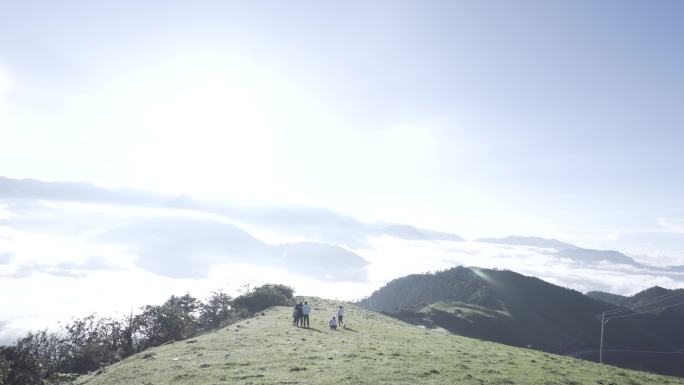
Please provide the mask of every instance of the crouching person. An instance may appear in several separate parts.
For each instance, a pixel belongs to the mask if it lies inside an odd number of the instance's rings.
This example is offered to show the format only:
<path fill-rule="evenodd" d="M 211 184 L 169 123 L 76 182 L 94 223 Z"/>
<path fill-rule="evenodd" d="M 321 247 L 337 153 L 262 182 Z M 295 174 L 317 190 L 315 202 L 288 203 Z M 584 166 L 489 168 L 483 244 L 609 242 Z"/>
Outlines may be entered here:
<path fill-rule="evenodd" d="M 332 330 L 336 330 L 337 328 L 337 321 L 335 317 L 332 317 L 332 318 L 329 322 L 330 329 Z"/>

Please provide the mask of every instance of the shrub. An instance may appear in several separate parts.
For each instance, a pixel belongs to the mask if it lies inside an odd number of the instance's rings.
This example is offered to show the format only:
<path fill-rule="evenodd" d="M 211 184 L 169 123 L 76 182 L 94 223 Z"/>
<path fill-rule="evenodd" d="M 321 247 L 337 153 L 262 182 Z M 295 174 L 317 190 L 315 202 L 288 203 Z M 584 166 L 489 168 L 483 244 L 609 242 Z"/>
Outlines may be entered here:
<path fill-rule="evenodd" d="M 252 313 L 258 312 L 272 306 L 289 306 L 294 304 L 293 289 L 288 286 L 276 284 L 277 285 L 267 284 L 256 288 L 250 292 L 238 297 L 234 299 L 233 304 L 234 307 L 239 310 L 245 310 Z"/>

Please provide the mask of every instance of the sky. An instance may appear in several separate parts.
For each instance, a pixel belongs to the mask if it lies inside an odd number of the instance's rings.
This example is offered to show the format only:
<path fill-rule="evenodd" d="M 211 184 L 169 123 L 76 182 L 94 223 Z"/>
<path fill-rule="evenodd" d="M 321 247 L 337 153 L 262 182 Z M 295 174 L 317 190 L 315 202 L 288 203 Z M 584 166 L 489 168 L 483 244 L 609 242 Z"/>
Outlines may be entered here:
<path fill-rule="evenodd" d="M 684 263 L 684 181 L 680 176 L 684 138 L 684 53 L 684 5 L 679 1 L 347 1 L 343 2 L 121 1 L 0 1 L 0 175 L 15 179 L 32 178 L 44 181 L 86 182 L 106 188 L 130 188 L 246 207 L 321 207 L 363 224 L 398 223 L 460 235 L 468 240 L 514 234 L 555 238 L 587 248 L 615 249 L 655 266 Z M 124 216 L 84 203 L 26 202 L 22 212 L 15 201 L 0 201 L 0 217 L 14 221 L 4 229 L 5 248 L 0 260 L 34 261 L 48 254 L 29 250 L 55 216 L 67 222 L 98 218 L 93 212 L 106 211 L 107 224 L 91 225 L 89 233 L 105 233 L 145 216 L 134 209 Z M 269 259 L 282 243 L 310 240 L 347 248 L 374 267 L 372 253 L 399 253 L 381 237 L 364 239 L 375 247 L 373 252 L 333 241 L 330 235 L 272 229 L 241 217 L 240 227 L 269 245 Z M 128 238 L 104 251 L 76 235 L 52 234 L 66 255 L 51 266 L 99 255 L 136 262 L 144 249 L 121 249 Z M 353 295 L 362 295 L 391 276 L 371 278 Z M 409 252 L 396 274 L 419 270 Z M 15 265 L 8 274 L 32 276 L 26 265 Z M 42 224 L 16 228 L 25 214 Z M 424 269 L 443 267 L 456 260 L 445 263 L 426 264 Z M 610 286 L 627 293 L 639 287 Z M 1 284 L 14 285 L 14 279 L 0 277 Z M 441 254 L 433 244 L 423 252 Z M 479 263 L 493 267 L 492 259 Z"/>

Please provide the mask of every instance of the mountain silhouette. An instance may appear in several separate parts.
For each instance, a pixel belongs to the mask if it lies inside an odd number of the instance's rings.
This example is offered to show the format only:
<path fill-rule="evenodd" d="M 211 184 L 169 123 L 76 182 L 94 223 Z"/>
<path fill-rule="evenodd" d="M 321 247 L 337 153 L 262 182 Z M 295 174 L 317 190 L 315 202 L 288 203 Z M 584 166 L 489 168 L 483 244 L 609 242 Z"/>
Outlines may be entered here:
<path fill-rule="evenodd" d="M 161 275 L 179 278 L 198 278 L 205 277 L 212 266 L 230 263 L 249 263 L 259 265 L 276 267 L 298 272 L 322 279 L 355 281 L 364 280 L 366 275 L 365 267 L 367 263 L 364 259 L 352 252 L 337 246 L 315 242 L 303 242 L 274 245 L 263 242 L 235 225 L 205 218 L 167 217 L 156 217 L 137 220 L 123 227 L 94 236 L 94 241 L 124 245 L 133 253 L 138 256 L 136 263 L 139 267 Z"/>
<path fill-rule="evenodd" d="M 592 351 L 597 348 L 600 337 L 600 314 L 615 309 L 615 305 L 547 282 L 510 271 L 477 268 L 457 267 L 436 273 L 416 274 L 393 280 L 359 303 L 363 307 L 382 312 L 407 322 L 432 328 L 439 327 L 460 335 L 565 354 L 581 351 Z M 611 321 L 604 337 L 604 347 L 623 351 L 676 351 L 684 345 L 684 336 L 681 332 L 684 316 L 680 308 L 661 308 L 645 314 L 627 309 L 620 313 L 623 317 Z M 666 365 L 645 354 L 624 357 L 616 353 L 607 358 L 608 362 L 626 367 L 651 369 L 664 373 L 684 376 L 684 366 L 668 360 Z M 662 290 L 649 290 L 634 296 L 636 302 L 662 294 Z M 598 358 L 595 353 L 591 358 Z"/>
<path fill-rule="evenodd" d="M 543 248 L 554 249 L 558 251 L 578 249 L 577 246 L 554 239 L 549 239 L 532 236 L 521 236 L 511 235 L 503 238 L 480 238 L 476 240 L 477 242 L 496 244 L 522 246 L 529 246 Z"/>

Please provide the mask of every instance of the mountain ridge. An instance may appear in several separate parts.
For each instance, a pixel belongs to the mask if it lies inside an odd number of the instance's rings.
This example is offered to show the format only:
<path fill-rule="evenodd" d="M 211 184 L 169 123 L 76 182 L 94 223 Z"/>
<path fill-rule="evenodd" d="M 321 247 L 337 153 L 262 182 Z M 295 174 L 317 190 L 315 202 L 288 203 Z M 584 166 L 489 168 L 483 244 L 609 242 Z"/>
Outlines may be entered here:
<path fill-rule="evenodd" d="M 477 242 L 508 245 L 529 246 L 543 248 L 550 248 L 559 251 L 577 249 L 578 247 L 569 243 L 563 242 L 556 239 L 551 239 L 534 236 L 526 236 L 511 235 L 501 238 L 497 238 L 489 237 L 476 239 Z"/>
<path fill-rule="evenodd" d="M 443 328 L 456 334 L 518 346 L 526 346 L 546 351 L 567 354 L 577 351 L 591 351 L 597 348 L 600 338 L 600 314 L 616 309 L 614 305 L 570 289 L 560 287 L 533 277 L 528 277 L 511 271 L 486 269 L 462 266 L 434 273 L 414 274 L 391 281 L 367 298 L 359 302 L 360 306 L 386 314 L 413 324 Z M 625 350 L 678 351 L 684 343 L 679 326 L 684 320 L 681 309 L 670 308 L 643 314 L 637 311 L 622 310 L 620 321 L 611 322 L 604 342 L 606 347 Z M 612 355 L 608 362 L 635 368 L 644 367 L 670 374 L 684 376 L 684 367 L 678 364 L 665 367 L 640 357 L 624 358 Z"/>
<path fill-rule="evenodd" d="M 273 307 L 255 316 L 214 332 L 150 349 L 76 380 L 75 385 L 117 385 L 127 383 L 154 385 L 181 383 L 206 384 L 226 383 L 249 384 L 431 384 L 456 383 L 468 385 L 545 383 L 550 384 L 597 384 L 635 385 L 653 383 L 684 384 L 684 380 L 591 363 L 586 361 L 457 336 L 438 331 L 421 329 L 392 318 L 347 304 L 345 316 L 347 327 L 332 332 L 326 322 L 334 312 L 339 302 L 309 297 L 304 297 L 312 306 L 311 329 L 290 326 L 291 307 Z"/>
<path fill-rule="evenodd" d="M 677 307 L 676 305 L 684 302 L 684 289 L 668 289 L 658 286 L 653 286 L 629 296 L 622 296 L 599 291 L 593 291 L 586 293 L 587 296 L 610 303 L 624 309 L 630 309 L 635 312 L 655 314 L 668 310 L 681 313 L 684 317 L 684 307 Z"/>
<path fill-rule="evenodd" d="M 296 236 L 314 239 L 335 245 L 345 245 L 349 247 L 366 247 L 368 237 L 384 234 L 407 240 L 440 240 L 463 241 L 461 237 L 455 234 L 420 228 L 404 224 L 385 224 L 379 227 L 375 224 L 364 223 L 356 219 L 322 207 L 297 206 L 293 207 L 243 207 L 221 202 L 205 202 L 185 193 L 176 195 L 124 188 L 107 188 L 85 182 L 43 181 L 31 178 L 19 179 L 0 176 L 0 199 L 33 199 L 72 202 L 109 204 L 171 210 L 190 210 L 204 213 L 217 214 L 238 222 L 264 225 L 292 232 Z"/>

